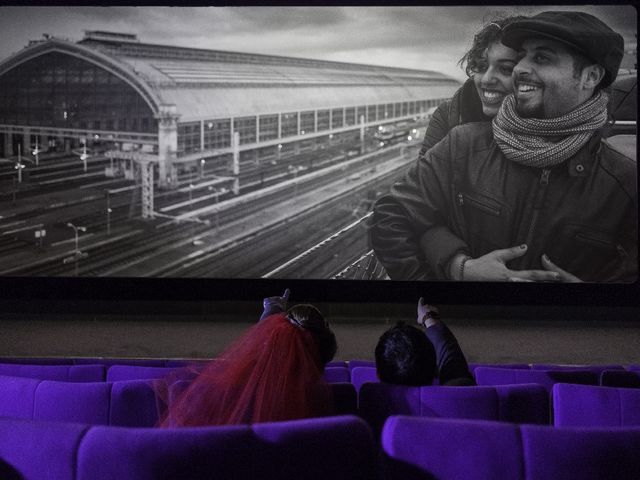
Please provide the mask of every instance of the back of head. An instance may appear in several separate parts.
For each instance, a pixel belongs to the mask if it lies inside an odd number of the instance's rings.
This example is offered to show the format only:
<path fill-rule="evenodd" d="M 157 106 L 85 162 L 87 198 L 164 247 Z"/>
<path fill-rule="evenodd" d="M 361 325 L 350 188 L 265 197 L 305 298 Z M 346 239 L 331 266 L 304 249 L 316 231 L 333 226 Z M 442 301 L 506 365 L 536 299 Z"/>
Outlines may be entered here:
<path fill-rule="evenodd" d="M 295 325 L 302 329 L 310 332 L 318 349 L 319 358 L 322 368 L 335 357 L 337 349 L 337 344 L 335 335 L 329 326 L 329 324 L 320 311 L 312 305 L 306 304 L 300 304 L 290 308 L 287 312 L 287 318 Z"/>
<path fill-rule="evenodd" d="M 436 354 L 433 346 L 422 331 L 415 327 L 399 322 L 395 326 L 386 331 L 380 338 L 375 350 L 375 356 L 377 372 L 381 381 L 394 384 L 415 386 L 432 385 L 436 367 Z"/>
<path fill-rule="evenodd" d="M 268 316 L 250 328 L 230 345 L 195 378 L 184 392 L 170 404 L 162 419 L 161 425 L 166 427 L 209 425 L 226 425 L 289 420 L 327 415 L 331 410 L 331 390 L 321 376 L 325 359 L 335 354 L 335 338 L 320 313 L 312 306 L 295 307 L 287 314 L 281 312 Z"/>

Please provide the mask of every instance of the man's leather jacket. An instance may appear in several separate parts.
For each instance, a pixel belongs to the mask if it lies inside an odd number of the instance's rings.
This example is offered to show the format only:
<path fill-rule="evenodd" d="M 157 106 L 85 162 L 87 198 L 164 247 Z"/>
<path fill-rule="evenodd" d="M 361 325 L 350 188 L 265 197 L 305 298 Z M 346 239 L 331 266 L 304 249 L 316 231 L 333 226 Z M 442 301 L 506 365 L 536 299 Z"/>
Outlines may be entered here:
<path fill-rule="evenodd" d="M 405 178 L 394 185 L 389 193 L 377 200 L 370 224 L 371 246 L 391 278 L 401 280 L 448 279 L 448 265 L 454 255 L 461 252 L 476 258 L 495 250 L 527 244 L 529 249 L 525 255 L 510 262 L 507 266 L 513 270 L 542 269 L 541 256 L 546 253 L 553 263 L 584 281 L 603 282 L 634 281 L 637 275 L 637 209 L 636 162 L 613 149 L 596 134 L 575 156 L 549 170 L 527 167 L 508 160 L 495 143 L 490 122 L 461 124 L 416 162 Z"/>

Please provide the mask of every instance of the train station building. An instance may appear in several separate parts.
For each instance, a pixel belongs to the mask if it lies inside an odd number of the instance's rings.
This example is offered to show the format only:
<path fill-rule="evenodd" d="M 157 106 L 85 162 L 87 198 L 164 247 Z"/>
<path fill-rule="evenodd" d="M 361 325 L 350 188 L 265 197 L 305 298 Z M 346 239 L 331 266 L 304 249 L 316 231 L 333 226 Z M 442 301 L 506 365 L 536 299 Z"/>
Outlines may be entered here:
<path fill-rule="evenodd" d="M 206 167 L 208 171 L 237 176 L 242 168 L 254 168 L 263 162 L 343 142 L 361 142 L 381 125 L 419 119 L 430 109 L 452 95 L 461 82 L 438 72 L 278 56 L 199 49 L 142 43 L 136 35 L 86 30 L 84 38 L 75 42 L 46 35 L 0 62 L 0 156 L 8 157 L 31 150 L 36 145 L 70 151 L 81 146 L 97 146 L 121 153 L 117 158 L 144 158 L 152 167 L 151 174 L 159 186 L 168 187 L 176 183 L 181 169 Z"/>

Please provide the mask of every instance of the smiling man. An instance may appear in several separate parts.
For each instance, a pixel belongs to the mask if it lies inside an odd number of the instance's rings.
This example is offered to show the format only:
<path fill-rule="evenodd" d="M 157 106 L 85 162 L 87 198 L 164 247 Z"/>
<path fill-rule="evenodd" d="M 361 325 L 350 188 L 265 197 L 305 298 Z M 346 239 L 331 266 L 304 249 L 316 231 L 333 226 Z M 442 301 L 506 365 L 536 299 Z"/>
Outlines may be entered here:
<path fill-rule="evenodd" d="M 456 127 L 415 164 L 403 180 L 392 186 L 391 195 L 397 200 L 397 208 L 374 212 L 370 232 L 374 246 L 376 233 L 409 221 L 420 239 L 419 252 L 399 251 L 401 256 L 414 255 L 441 280 L 578 282 L 631 282 L 637 278 L 637 206 L 636 163 L 601 139 L 601 130 L 607 123 L 607 87 L 615 80 L 623 54 L 623 38 L 594 16 L 580 12 L 545 12 L 511 23 L 504 28 L 502 43 L 520 53 L 513 71 L 515 93 L 506 97 L 492 124 L 473 123 Z M 402 279 L 402 273 L 390 270 L 391 279 Z"/>

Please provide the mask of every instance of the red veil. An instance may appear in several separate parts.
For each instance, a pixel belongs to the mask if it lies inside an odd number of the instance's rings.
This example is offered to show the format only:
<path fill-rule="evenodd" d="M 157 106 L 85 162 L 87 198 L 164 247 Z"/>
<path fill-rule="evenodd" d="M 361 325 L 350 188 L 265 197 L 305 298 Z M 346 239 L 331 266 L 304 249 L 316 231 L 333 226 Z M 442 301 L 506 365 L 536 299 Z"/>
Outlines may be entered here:
<path fill-rule="evenodd" d="M 297 419 L 330 414 L 332 409 L 329 386 L 323 380 L 323 365 L 312 333 L 291 323 L 285 313 L 277 313 L 266 318 L 253 326 L 219 356 L 205 367 L 187 388 L 168 408 L 161 419 L 160 427 L 168 427 L 236 424 Z"/>

